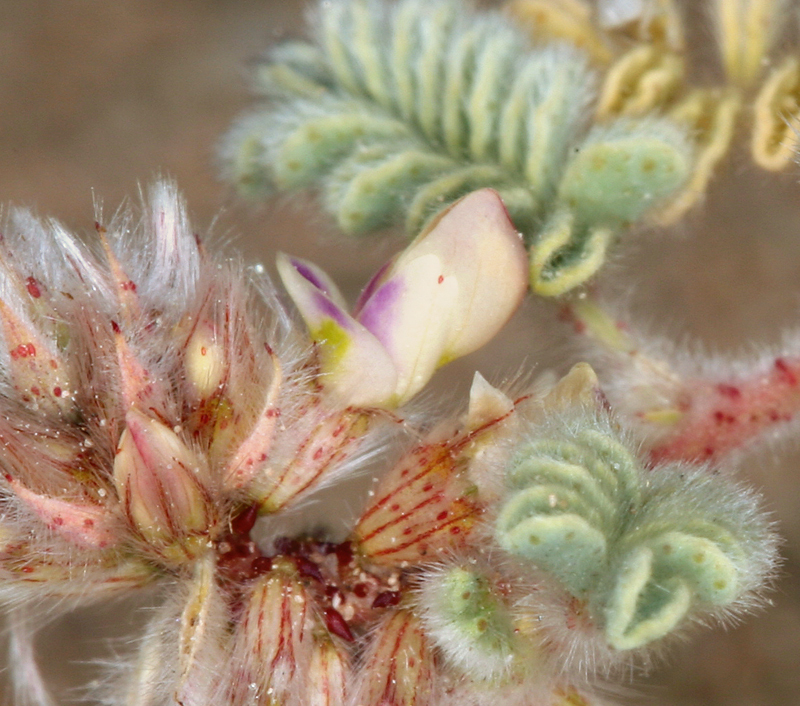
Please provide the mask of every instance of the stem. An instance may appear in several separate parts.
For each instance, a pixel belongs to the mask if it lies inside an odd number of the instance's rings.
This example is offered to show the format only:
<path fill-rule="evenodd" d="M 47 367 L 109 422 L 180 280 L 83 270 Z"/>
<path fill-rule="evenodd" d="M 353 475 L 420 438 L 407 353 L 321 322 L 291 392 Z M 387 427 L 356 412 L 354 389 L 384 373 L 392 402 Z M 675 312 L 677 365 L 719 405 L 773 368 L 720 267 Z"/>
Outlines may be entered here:
<path fill-rule="evenodd" d="M 692 462 L 718 460 L 731 452 L 765 436 L 770 430 L 795 418 L 800 410 L 800 356 L 789 353 L 773 356 L 736 369 L 729 365 L 709 375 L 680 375 L 666 360 L 644 353 L 625 323 L 608 313 L 589 291 L 570 300 L 563 309 L 564 316 L 573 323 L 576 332 L 586 336 L 602 351 L 602 355 L 614 369 L 616 382 L 608 391 L 612 404 L 621 416 L 627 417 L 648 437 L 650 458 L 654 462 L 683 460 Z"/>

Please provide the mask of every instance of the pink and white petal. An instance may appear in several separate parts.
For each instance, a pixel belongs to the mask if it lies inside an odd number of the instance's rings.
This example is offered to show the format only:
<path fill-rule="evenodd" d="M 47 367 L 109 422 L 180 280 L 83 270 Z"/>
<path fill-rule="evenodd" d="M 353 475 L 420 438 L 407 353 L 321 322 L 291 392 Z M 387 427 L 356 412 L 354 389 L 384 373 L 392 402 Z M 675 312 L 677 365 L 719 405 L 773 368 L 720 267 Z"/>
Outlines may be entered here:
<path fill-rule="evenodd" d="M 398 371 L 395 362 L 380 342 L 363 326 L 359 325 L 338 340 L 340 334 L 330 327 L 330 338 L 323 339 L 321 351 L 322 359 L 322 384 L 336 395 L 341 401 L 349 406 L 366 408 L 373 407 L 381 408 L 394 406 L 398 377 Z"/>
<path fill-rule="evenodd" d="M 320 285 L 326 283 L 315 277 L 309 278 L 312 274 L 321 273 L 319 269 L 304 261 L 279 253 L 276 259 L 277 269 L 284 286 L 305 322 L 314 340 L 323 340 L 317 335 L 333 323 L 340 329 L 350 334 L 360 326 L 347 311 L 339 292 L 335 289 L 335 297 L 330 296 Z"/>
<path fill-rule="evenodd" d="M 452 324 L 442 364 L 476 350 L 486 343 L 502 328 L 521 302 L 528 286 L 528 270 L 527 255 L 520 236 L 512 223 L 500 197 L 493 189 L 482 189 L 466 196 L 452 206 L 402 254 L 396 263 L 394 272 L 399 272 L 414 258 L 429 254 L 438 256 L 442 263 L 442 275 L 455 277 L 459 284 L 459 294 L 451 320 Z"/>
<path fill-rule="evenodd" d="M 392 273 L 394 263 L 397 258 L 395 257 L 386 262 L 373 276 L 369 281 L 360 294 L 353 310 L 353 315 L 357 318 L 364 306 L 373 295 L 378 288 L 385 283 Z"/>
<path fill-rule="evenodd" d="M 394 361 L 378 339 L 365 327 L 348 314 L 343 308 L 297 269 L 295 260 L 282 255 L 277 259 L 278 270 L 285 286 L 309 329 L 311 336 L 319 345 L 324 384 L 347 404 L 365 407 L 390 405 L 394 395 L 397 377 Z"/>
<path fill-rule="evenodd" d="M 439 365 L 445 351 L 453 324 L 452 318 L 459 298 L 459 284 L 454 277 L 445 275 L 441 259 L 433 254 L 427 254 L 403 263 L 383 285 L 379 287 L 365 304 L 358 319 L 380 342 L 388 352 L 397 370 L 396 403 L 402 404 L 423 388 Z"/>
<path fill-rule="evenodd" d="M 312 262 L 299 258 L 295 258 L 279 252 L 275 261 L 281 278 L 290 294 L 294 297 L 286 278 L 288 274 L 292 277 L 299 276 L 316 289 L 323 293 L 342 310 L 347 310 L 346 301 L 337 286 L 326 272 Z"/>

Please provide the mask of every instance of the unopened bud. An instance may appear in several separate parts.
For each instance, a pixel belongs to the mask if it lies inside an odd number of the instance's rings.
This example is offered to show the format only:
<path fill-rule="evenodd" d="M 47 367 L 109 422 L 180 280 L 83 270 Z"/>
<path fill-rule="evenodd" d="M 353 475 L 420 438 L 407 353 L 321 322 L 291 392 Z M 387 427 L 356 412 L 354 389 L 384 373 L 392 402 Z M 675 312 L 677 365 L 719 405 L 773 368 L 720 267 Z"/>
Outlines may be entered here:
<path fill-rule="evenodd" d="M 458 448 L 448 442 L 434 444 L 422 444 L 405 455 L 384 479 L 374 497 L 356 525 L 355 536 L 360 550 L 376 563 L 393 564 L 399 562 L 422 563 L 430 560 L 438 554 L 463 545 L 482 510 L 477 502 L 477 488 L 467 475 L 464 463 L 460 463 Z"/>
<path fill-rule="evenodd" d="M 306 675 L 311 644 L 312 615 L 310 597 L 297 579 L 292 563 L 285 560 L 276 562 L 270 572 L 259 579 L 252 585 L 252 591 L 246 601 L 237 631 L 234 663 L 241 664 L 246 678 L 234 686 L 235 693 L 233 703 L 250 703 L 285 703 L 286 693 L 292 686 L 299 673 Z"/>
<path fill-rule="evenodd" d="M 224 350 L 217 338 L 212 327 L 206 323 L 201 323 L 192 333 L 187 342 L 184 365 L 187 384 L 193 395 L 200 399 L 208 398 L 217 390 L 225 377 L 226 367 L 226 358 Z"/>
<path fill-rule="evenodd" d="M 338 706 L 345 703 L 346 691 L 345 687 L 349 680 L 350 666 L 348 662 L 347 655 L 330 640 L 326 639 L 317 642 L 314 647 L 305 680 L 308 685 L 307 696 L 304 702 L 308 706 Z"/>
<path fill-rule="evenodd" d="M 33 492 L 14 479 L 6 478 L 18 498 L 46 524 L 48 528 L 70 542 L 84 548 L 95 549 L 104 549 L 115 545 L 119 538 L 114 514 L 102 505 L 83 502 L 73 502 L 56 497 L 51 497 Z"/>
<path fill-rule="evenodd" d="M 66 369 L 61 357 L 54 352 L 52 343 L 44 338 L 25 317 L 21 316 L 6 302 L 0 300 L 0 325 L 7 350 L 8 372 L 21 401 L 30 409 L 39 410 L 47 414 L 56 414 L 69 411 L 73 404 Z"/>
<path fill-rule="evenodd" d="M 127 426 L 121 437 L 114 464 L 113 476 L 117 491 L 133 523 L 149 541 L 163 543 L 182 538 L 207 528 L 209 521 L 209 507 L 200 477 L 201 469 L 200 461 L 170 428 L 136 410 L 129 410 L 126 416 Z"/>
<path fill-rule="evenodd" d="M 367 706 L 430 706 L 436 702 L 434 691 L 434 654 L 424 634 L 419 619 L 407 611 L 399 611 L 377 628 L 373 642 L 364 659 L 359 682 L 356 686 L 357 697 L 353 702 Z"/>

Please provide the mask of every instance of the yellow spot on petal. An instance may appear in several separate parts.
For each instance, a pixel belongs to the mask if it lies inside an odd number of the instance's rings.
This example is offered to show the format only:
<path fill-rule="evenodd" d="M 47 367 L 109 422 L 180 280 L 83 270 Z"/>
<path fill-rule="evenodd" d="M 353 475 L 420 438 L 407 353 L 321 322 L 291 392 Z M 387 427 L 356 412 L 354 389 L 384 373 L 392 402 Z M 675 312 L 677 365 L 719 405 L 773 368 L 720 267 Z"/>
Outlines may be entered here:
<path fill-rule="evenodd" d="M 321 325 L 312 332 L 312 337 L 317 341 L 323 345 L 324 355 L 324 367 L 335 368 L 340 364 L 346 355 L 351 343 L 351 337 L 346 330 L 342 327 L 333 319 L 325 319 Z"/>

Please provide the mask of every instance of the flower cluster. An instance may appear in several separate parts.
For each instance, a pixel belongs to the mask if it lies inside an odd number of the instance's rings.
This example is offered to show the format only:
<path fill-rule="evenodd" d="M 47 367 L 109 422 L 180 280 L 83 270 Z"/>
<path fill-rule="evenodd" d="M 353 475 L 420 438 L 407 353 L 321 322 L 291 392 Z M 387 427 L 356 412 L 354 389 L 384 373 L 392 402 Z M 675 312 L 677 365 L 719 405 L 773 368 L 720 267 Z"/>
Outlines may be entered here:
<path fill-rule="evenodd" d="M 246 192 L 321 185 L 326 205 L 344 231 L 363 234 L 403 219 L 414 240 L 371 278 L 353 307 L 321 267 L 287 254 L 277 255 L 277 271 L 302 327 L 263 274 L 212 253 L 190 227 L 182 201 L 171 183 L 154 185 L 141 220 L 123 212 L 86 242 L 23 211 L 11 214 L 0 244 L 0 601 L 9 613 L 12 671 L 19 702 L 52 704 L 36 662 L 33 640 L 42 604 L 54 615 L 116 596 L 155 590 L 159 600 L 102 700 L 129 706 L 473 706 L 595 706 L 609 674 L 640 662 L 694 623 L 728 621 L 759 604 L 777 563 L 776 537 L 757 495 L 731 477 L 729 452 L 800 409 L 800 354 L 773 355 L 753 370 L 686 376 L 643 348 L 586 285 L 604 263 L 609 245 L 636 223 L 670 223 L 698 201 L 727 150 L 745 100 L 754 99 L 751 151 L 756 164 L 775 170 L 786 162 L 780 116 L 799 110 L 797 61 L 769 71 L 760 89 L 761 66 L 775 35 L 776 0 L 717 0 L 714 7 L 727 83 L 716 89 L 693 88 L 686 79 L 683 27 L 672 0 L 632 3 L 609 0 L 594 17 L 582 0 L 511 0 L 504 15 L 467 11 L 455 0 L 327 0 L 317 5 L 315 38 L 281 44 L 257 67 L 259 88 L 270 101 L 239 122 L 222 147 L 229 175 Z M 466 408 L 459 416 L 408 412 L 438 368 L 485 345 L 508 322 L 528 290 L 556 298 L 609 375 L 601 384 L 589 364 L 578 363 L 561 379 L 546 374 L 532 384 L 492 386 L 476 372 Z M 342 540 L 309 526 L 294 532 L 285 518 L 316 491 L 366 468 L 377 477 Z"/>
<path fill-rule="evenodd" d="M 1 593 L 4 601 L 24 613 L 35 601 L 50 600 L 59 611 L 165 580 L 173 586 L 162 613 L 147 627 L 132 692 L 135 703 L 150 703 L 149 688 L 183 703 L 197 703 L 197 693 L 231 688 L 217 680 L 224 631 L 236 645 L 242 641 L 231 628 L 234 606 L 257 600 L 259 581 L 267 584 L 278 569 L 248 537 L 259 513 L 275 512 L 303 497 L 322 480 L 354 463 L 373 441 L 378 422 L 373 411 L 328 402 L 312 356 L 271 292 L 263 299 L 243 285 L 241 266 L 210 256 L 191 230 L 173 185 L 155 186 L 146 217 L 134 228 L 129 216 L 99 230 L 93 247 L 85 245 L 55 224 L 41 224 L 25 213 L 15 215 L 8 227 L 2 253 L 3 414 L 1 431 L 3 450 Z M 15 639 L 21 644 L 30 638 L 21 619 Z M 36 672 L 28 665 L 15 665 L 26 680 Z M 18 688 L 35 690 L 27 681 Z"/>
<path fill-rule="evenodd" d="M 671 466 L 646 470 L 605 410 L 596 378 L 587 366 L 514 400 L 476 376 L 466 416 L 430 428 L 385 474 L 343 543 L 312 535 L 263 537 L 257 518 L 276 514 L 365 462 L 402 418 L 388 412 L 420 390 L 438 365 L 481 346 L 513 313 L 526 287 L 525 252 L 495 192 L 479 191 L 458 202 L 368 284 L 352 317 L 333 283 L 313 264 L 281 256 L 280 272 L 309 326 L 312 341 L 297 331 L 271 290 L 259 296 L 244 285 L 240 265 L 212 256 L 192 233 L 174 187 L 161 183 L 153 191 L 147 217 L 133 229 L 129 217 L 98 228 L 94 245 L 84 245 L 55 224 L 42 225 L 24 213 L 12 220 L 3 247 L 2 329 L 4 348 L 1 598 L 16 611 L 13 635 L 20 694 L 45 698 L 31 648 L 34 605 L 45 600 L 61 611 L 153 585 L 162 587 L 163 601 L 143 630 L 137 654 L 117 688 L 131 704 L 321 704 L 486 704 L 505 694 L 512 701 L 590 699 L 596 674 L 674 631 L 693 616 L 727 614 L 753 602 L 774 564 L 774 539 L 753 495 L 703 471 Z M 509 276 L 509 287 L 492 288 L 497 266 Z"/>
<path fill-rule="evenodd" d="M 350 329 L 311 342 L 295 326 L 267 285 L 248 287 L 240 265 L 211 255 L 192 232 L 173 185 L 156 185 L 144 220 L 134 227 L 129 216 L 98 227 L 95 243 L 86 246 L 55 224 L 42 224 L 23 212 L 12 218 L 3 241 L 0 316 L 3 345 L 2 451 L 2 539 L 0 597 L 18 610 L 14 640 L 21 655 L 31 638 L 25 613 L 43 599 L 60 611 L 158 583 L 169 588 L 162 608 L 146 627 L 137 664 L 126 688 L 132 703 L 236 703 L 285 698 L 291 703 L 341 703 L 341 694 L 319 702 L 332 670 L 347 671 L 348 655 L 340 640 L 352 640 L 351 629 L 333 599 L 355 566 L 351 551 L 322 542 L 258 544 L 250 536 L 259 516 L 280 513 L 322 485 L 356 468 L 386 440 L 395 420 L 384 409 L 412 397 L 440 364 L 477 348 L 513 313 L 525 289 L 525 253 L 498 198 L 490 191 L 460 203 L 377 279 L 365 296 L 362 321 L 369 319 L 369 302 L 375 300 L 376 339 Z M 513 274 L 512 285 L 489 294 L 491 268 L 481 271 L 471 256 L 480 251 L 488 243 L 494 261 Z M 334 286 L 312 265 L 295 266 L 324 292 L 334 322 L 343 320 Z M 20 691 L 45 693 L 32 663 L 17 663 Z M 372 368 L 371 380 L 388 379 L 388 384 L 359 387 L 352 378 Z M 453 257 L 453 231 L 459 232 L 463 258 Z M 443 337 L 425 336 L 435 320 Z M 381 341 L 387 347 L 383 357 L 370 356 Z M 298 677 L 318 669 L 318 679 Z M 309 577 L 326 585 L 308 587 Z"/>

